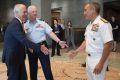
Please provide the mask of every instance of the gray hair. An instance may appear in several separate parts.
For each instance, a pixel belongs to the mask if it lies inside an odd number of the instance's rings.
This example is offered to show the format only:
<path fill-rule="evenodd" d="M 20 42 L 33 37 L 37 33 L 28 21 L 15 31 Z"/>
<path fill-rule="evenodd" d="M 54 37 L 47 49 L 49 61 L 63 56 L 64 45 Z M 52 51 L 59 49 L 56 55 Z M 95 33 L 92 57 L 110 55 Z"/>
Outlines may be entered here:
<path fill-rule="evenodd" d="M 27 10 L 28 12 L 29 14 L 30 12 L 33 8 L 36 9 L 38 8 L 34 5 L 30 5 L 32 6 L 29 6 Z"/>
<path fill-rule="evenodd" d="M 88 4 L 94 8 L 95 8 L 96 13 L 99 14 L 100 12 L 101 7 L 99 3 L 97 2 L 87 2 L 87 4 L 86 2 L 84 6 L 88 5 Z"/>
<path fill-rule="evenodd" d="M 25 5 L 23 4 L 16 4 L 14 7 L 14 16 L 16 17 L 21 11 L 21 6 Z"/>

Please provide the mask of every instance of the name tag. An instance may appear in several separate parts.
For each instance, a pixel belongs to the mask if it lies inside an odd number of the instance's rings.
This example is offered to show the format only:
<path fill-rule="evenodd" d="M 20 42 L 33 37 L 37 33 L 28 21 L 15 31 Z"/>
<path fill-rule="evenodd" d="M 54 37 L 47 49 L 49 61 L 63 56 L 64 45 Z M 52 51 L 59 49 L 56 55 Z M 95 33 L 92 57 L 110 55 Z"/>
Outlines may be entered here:
<path fill-rule="evenodd" d="M 38 28 L 44 28 L 43 25 L 39 24 L 35 27 Z"/>

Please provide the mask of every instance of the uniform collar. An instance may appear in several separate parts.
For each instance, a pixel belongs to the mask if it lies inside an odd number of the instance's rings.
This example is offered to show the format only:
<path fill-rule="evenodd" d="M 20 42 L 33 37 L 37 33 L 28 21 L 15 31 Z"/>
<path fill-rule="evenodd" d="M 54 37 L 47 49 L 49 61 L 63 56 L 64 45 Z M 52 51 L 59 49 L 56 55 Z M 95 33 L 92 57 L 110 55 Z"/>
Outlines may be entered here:
<path fill-rule="evenodd" d="M 37 19 L 33 21 L 28 20 L 28 23 L 32 24 L 36 24 L 37 23 Z"/>
<path fill-rule="evenodd" d="M 93 22 L 90 22 L 90 24 L 98 24 L 100 18 L 101 18 L 99 14 Z"/>

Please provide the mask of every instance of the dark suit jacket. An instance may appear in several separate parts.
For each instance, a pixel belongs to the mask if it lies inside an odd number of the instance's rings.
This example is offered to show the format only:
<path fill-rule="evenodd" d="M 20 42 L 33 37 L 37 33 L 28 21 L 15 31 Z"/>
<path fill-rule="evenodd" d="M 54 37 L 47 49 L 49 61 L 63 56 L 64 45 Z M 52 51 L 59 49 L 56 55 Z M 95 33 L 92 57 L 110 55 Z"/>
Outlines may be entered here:
<path fill-rule="evenodd" d="M 19 64 L 24 61 L 25 55 L 25 45 L 27 48 L 31 48 L 37 51 L 40 51 L 40 49 L 39 45 L 33 43 L 28 40 L 27 39 L 23 30 L 22 25 L 18 19 L 16 18 L 14 18 L 8 26 L 5 33 L 4 40 L 4 45 L 3 52 L 2 61 L 6 63 L 7 64 L 15 64 L 15 65 Z"/>
<path fill-rule="evenodd" d="M 63 36 L 63 29 L 62 28 L 58 23 L 57 27 L 58 25 L 59 32 L 60 33 L 56 34 L 58 38 L 62 40 Z M 53 32 L 55 32 L 55 26 L 54 25 L 52 26 Z"/>

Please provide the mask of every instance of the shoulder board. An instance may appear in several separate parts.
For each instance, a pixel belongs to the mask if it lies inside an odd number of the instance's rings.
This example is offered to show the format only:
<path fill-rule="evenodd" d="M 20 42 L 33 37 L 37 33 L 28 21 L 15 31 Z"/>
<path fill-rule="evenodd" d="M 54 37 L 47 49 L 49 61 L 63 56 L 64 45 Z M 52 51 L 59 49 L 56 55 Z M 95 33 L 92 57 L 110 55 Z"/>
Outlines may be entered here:
<path fill-rule="evenodd" d="M 105 22 L 103 23 L 108 23 L 108 21 L 103 18 L 101 18 L 101 21 Z"/>

